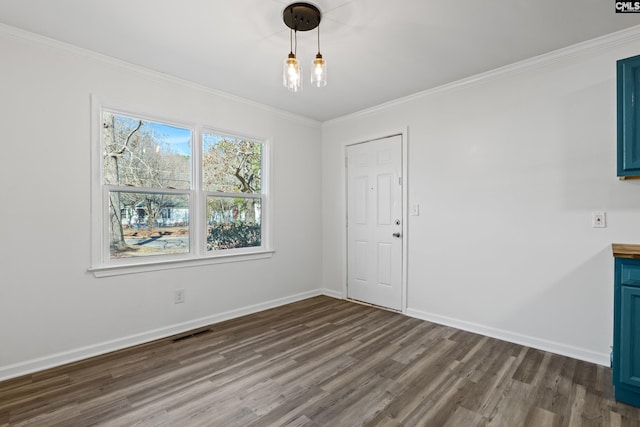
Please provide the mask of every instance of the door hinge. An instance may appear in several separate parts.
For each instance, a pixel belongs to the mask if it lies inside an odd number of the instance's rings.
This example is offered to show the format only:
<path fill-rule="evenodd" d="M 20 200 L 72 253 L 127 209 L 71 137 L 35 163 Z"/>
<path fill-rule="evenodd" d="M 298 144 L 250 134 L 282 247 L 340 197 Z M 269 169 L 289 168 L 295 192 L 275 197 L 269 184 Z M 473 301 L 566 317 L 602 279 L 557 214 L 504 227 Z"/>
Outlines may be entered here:
<path fill-rule="evenodd" d="M 402 177 L 398 177 L 398 182 L 401 187 L 403 184 L 403 182 Z"/>

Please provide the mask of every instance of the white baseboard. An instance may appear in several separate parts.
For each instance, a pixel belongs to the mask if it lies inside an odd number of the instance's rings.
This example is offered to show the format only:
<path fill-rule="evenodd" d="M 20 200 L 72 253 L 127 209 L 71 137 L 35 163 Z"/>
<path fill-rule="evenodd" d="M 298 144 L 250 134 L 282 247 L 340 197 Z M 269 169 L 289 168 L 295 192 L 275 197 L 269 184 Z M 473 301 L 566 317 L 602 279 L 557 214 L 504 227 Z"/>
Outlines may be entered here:
<path fill-rule="evenodd" d="M 325 288 L 324 288 L 322 289 L 321 290 L 321 294 L 327 296 L 338 299 L 344 299 L 342 292 L 337 291 Z"/>
<path fill-rule="evenodd" d="M 63 352 L 6 366 L 0 368 L 0 381 L 6 380 L 85 359 L 160 339 L 242 316 L 281 306 L 287 304 L 316 296 L 325 294 L 324 290 L 315 290 L 236 309 L 150 331 Z"/>
<path fill-rule="evenodd" d="M 610 365 L 610 355 L 606 353 L 600 353 L 589 350 L 525 335 L 461 320 L 438 315 L 414 309 L 407 308 L 406 315 L 439 324 L 483 335 L 502 340 L 549 352 L 609 367 Z"/>
<path fill-rule="evenodd" d="M 62 365 L 149 342 L 242 316 L 262 311 L 298 301 L 320 295 L 324 295 L 343 300 L 343 293 L 328 289 L 319 289 L 236 309 L 178 324 L 122 338 L 30 360 L 11 365 L 0 367 L 0 381 L 18 377 Z M 605 366 L 610 366 L 610 354 L 593 352 L 589 350 L 511 332 L 409 308 L 407 308 L 406 315 L 424 320 L 499 339 Z"/>

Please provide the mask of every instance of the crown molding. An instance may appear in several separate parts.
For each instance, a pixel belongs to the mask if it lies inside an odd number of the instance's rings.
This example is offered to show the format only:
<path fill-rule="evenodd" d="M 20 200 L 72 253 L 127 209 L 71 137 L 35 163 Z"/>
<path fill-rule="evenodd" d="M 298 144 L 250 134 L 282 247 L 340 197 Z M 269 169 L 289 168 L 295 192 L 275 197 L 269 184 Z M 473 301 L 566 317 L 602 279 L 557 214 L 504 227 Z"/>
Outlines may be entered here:
<path fill-rule="evenodd" d="M 318 129 L 320 129 L 322 123 L 316 120 L 231 94 L 184 79 L 144 67 L 87 49 L 11 26 L 0 23 L 0 35 L 38 46 L 46 46 L 52 48 L 64 50 L 69 52 L 91 58 L 98 61 L 123 68 L 138 74 L 142 74 L 148 77 L 153 78 L 210 94 L 227 100 L 244 104 L 251 107 L 275 114 L 285 119 Z"/>
<path fill-rule="evenodd" d="M 405 103 L 425 98 L 438 93 L 499 79 L 559 62 L 565 61 L 594 52 L 608 49 L 634 41 L 640 40 L 640 25 L 623 30 L 530 58 L 485 72 L 390 101 L 340 117 L 322 122 L 212 88 L 184 79 L 140 66 L 83 48 L 4 24 L 0 23 L 0 35 L 39 45 L 44 45 L 92 58 L 96 60 L 125 68 L 133 72 L 207 93 L 222 98 L 276 114 L 282 118 L 296 122 L 315 128 L 334 125 L 344 121 L 366 116 L 392 108 Z"/>
<path fill-rule="evenodd" d="M 387 102 L 340 117 L 323 122 L 322 126 L 331 126 L 347 120 L 363 117 L 390 109 L 409 102 L 426 98 L 435 94 L 504 78 L 520 73 L 566 61 L 591 53 L 605 50 L 634 41 L 640 40 L 640 24 L 626 29 L 550 52 L 533 57 L 511 64 L 465 78 Z"/>

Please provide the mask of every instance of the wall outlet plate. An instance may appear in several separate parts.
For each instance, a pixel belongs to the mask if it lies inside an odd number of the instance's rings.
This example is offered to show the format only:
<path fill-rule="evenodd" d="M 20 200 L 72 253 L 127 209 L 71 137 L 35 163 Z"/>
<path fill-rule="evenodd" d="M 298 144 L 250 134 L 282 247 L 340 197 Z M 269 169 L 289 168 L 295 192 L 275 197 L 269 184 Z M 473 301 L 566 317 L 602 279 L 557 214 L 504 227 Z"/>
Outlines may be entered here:
<path fill-rule="evenodd" d="M 606 228 L 606 213 L 604 212 L 592 212 L 592 228 Z"/>
<path fill-rule="evenodd" d="M 183 289 L 175 289 L 174 292 L 174 304 L 178 304 L 186 302 L 185 301 L 185 290 Z"/>

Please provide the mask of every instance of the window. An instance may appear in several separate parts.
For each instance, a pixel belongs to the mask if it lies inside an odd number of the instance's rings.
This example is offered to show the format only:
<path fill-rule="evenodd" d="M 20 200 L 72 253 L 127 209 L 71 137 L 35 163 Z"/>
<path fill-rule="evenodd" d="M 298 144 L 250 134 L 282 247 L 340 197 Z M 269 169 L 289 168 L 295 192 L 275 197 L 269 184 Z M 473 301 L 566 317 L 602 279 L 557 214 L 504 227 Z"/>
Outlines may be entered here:
<path fill-rule="evenodd" d="M 103 191 L 107 194 L 109 259 L 116 259 L 169 254 L 189 253 L 189 230 L 192 151 L 192 130 L 127 116 L 106 110 L 102 112 L 103 178 Z"/>
<path fill-rule="evenodd" d="M 155 268 L 169 262 L 172 268 L 178 263 L 209 262 L 235 256 L 245 260 L 256 254 L 269 254 L 268 231 L 264 220 L 269 214 L 266 187 L 267 142 L 206 128 L 199 125 L 187 125 L 152 119 L 94 105 L 94 114 L 99 117 L 99 132 L 94 131 L 93 167 L 99 174 L 93 173 L 92 194 L 93 211 L 101 213 L 92 220 L 92 269 L 98 275 L 118 274 L 129 266 Z M 118 273 L 108 273 L 111 268 Z"/>
<path fill-rule="evenodd" d="M 207 250 L 211 251 L 260 246 L 262 241 L 262 229 L 261 225 L 262 203 L 261 187 L 262 183 L 262 144 L 256 142 L 205 132 L 203 136 L 203 186 L 206 196 L 206 209 L 208 229 L 207 238 Z"/>

